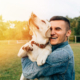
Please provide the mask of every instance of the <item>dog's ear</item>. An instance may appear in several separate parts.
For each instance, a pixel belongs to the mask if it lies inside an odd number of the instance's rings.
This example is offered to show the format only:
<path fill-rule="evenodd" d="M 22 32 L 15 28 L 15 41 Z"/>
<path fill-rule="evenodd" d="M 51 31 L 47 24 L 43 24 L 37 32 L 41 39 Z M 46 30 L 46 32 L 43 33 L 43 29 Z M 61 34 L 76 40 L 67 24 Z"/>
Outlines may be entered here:
<path fill-rule="evenodd" d="M 33 35 L 33 33 L 30 29 L 29 34 L 32 35 Z"/>

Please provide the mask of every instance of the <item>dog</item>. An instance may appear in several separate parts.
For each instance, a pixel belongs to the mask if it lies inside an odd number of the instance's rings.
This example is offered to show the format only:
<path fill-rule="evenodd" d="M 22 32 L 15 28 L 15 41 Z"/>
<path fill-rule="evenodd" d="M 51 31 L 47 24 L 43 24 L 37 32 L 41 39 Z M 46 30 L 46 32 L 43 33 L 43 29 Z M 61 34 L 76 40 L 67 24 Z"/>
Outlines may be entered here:
<path fill-rule="evenodd" d="M 50 32 L 51 34 L 51 29 L 50 31 L 51 26 L 49 22 L 50 21 L 44 20 L 42 20 L 37 17 L 34 13 L 32 13 L 30 18 L 29 19 L 28 24 L 30 31 L 28 32 L 32 35 L 32 39 L 27 43 L 21 47 L 18 53 L 19 58 L 20 57 L 23 57 L 28 56 L 29 58 L 32 62 L 36 61 L 38 66 L 40 66 L 44 64 L 48 56 L 51 52 L 52 50 L 51 51 L 51 46 L 49 42 L 49 38 L 51 37 Z M 26 80 L 23 75 L 23 73 L 20 80 Z"/>

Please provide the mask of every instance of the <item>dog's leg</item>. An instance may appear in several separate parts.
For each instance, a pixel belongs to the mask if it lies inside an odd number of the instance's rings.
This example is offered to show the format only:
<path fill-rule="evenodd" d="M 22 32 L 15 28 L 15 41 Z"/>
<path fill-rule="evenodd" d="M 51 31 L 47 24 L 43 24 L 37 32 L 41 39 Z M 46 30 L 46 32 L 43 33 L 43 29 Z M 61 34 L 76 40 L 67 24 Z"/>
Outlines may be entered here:
<path fill-rule="evenodd" d="M 26 57 L 28 52 L 33 50 L 33 49 L 30 43 L 32 43 L 30 42 L 28 43 L 27 43 L 21 47 L 18 53 L 18 57 Z"/>
<path fill-rule="evenodd" d="M 22 73 L 20 80 L 34 80 L 32 79 L 26 79 L 23 75 Z"/>
<path fill-rule="evenodd" d="M 31 51 L 34 49 L 28 46 L 23 46 L 22 49 L 28 51 L 26 52 Z"/>
<path fill-rule="evenodd" d="M 37 59 L 37 65 L 40 66 L 44 64 L 48 56 L 49 55 L 44 55 L 40 54 Z M 43 54 L 44 54 L 44 53 L 43 52 Z"/>
<path fill-rule="evenodd" d="M 20 80 L 27 80 L 23 75 L 22 73 Z"/>
<path fill-rule="evenodd" d="M 40 53 L 37 59 L 37 63 L 39 67 L 40 66 L 44 64 L 45 63 L 48 56 L 51 52 L 50 50 L 46 50 L 46 49 L 41 53 Z"/>

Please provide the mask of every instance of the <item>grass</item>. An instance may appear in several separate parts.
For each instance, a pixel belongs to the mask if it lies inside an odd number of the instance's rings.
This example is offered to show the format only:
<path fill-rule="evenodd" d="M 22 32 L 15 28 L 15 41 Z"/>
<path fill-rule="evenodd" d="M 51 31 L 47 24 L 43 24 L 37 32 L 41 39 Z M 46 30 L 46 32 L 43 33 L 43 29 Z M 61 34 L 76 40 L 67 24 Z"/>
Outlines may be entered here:
<path fill-rule="evenodd" d="M 75 80 L 80 80 L 80 43 L 75 43 L 77 44 L 70 44 L 74 53 L 75 65 L 75 72 L 76 76 L 75 74 Z"/>
<path fill-rule="evenodd" d="M 17 57 L 17 54 L 20 48 L 23 44 L 24 43 L 20 44 L 14 44 L 0 43 L 0 80 L 19 80 L 22 72 L 21 63 L 21 59 Z M 70 44 L 72 48 L 74 53 L 75 63 L 75 68 L 76 76 L 76 80 L 80 80 L 80 43 L 78 43 L 74 44 L 76 43 L 72 44 L 73 43 Z"/>
<path fill-rule="evenodd" d="M 9 44 L 11 45 L 5 44 L 0 44 L 0 80 L 19 80 L 22 70 L 21 69 L 21 65 L 20 58 L 17 57 L 17 55 L 19 48 L 24 44 Z"/>

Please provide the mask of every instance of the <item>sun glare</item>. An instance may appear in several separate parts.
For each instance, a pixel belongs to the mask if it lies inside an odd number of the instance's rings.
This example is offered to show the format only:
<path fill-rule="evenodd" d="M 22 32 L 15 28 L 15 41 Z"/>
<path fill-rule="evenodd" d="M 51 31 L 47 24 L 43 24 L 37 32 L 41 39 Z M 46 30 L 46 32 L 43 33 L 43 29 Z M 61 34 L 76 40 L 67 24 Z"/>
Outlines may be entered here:
<path fill-rule="evenodd" d="M 15 28 L 15 24 L 10 24 L 10 28 Z"/>

